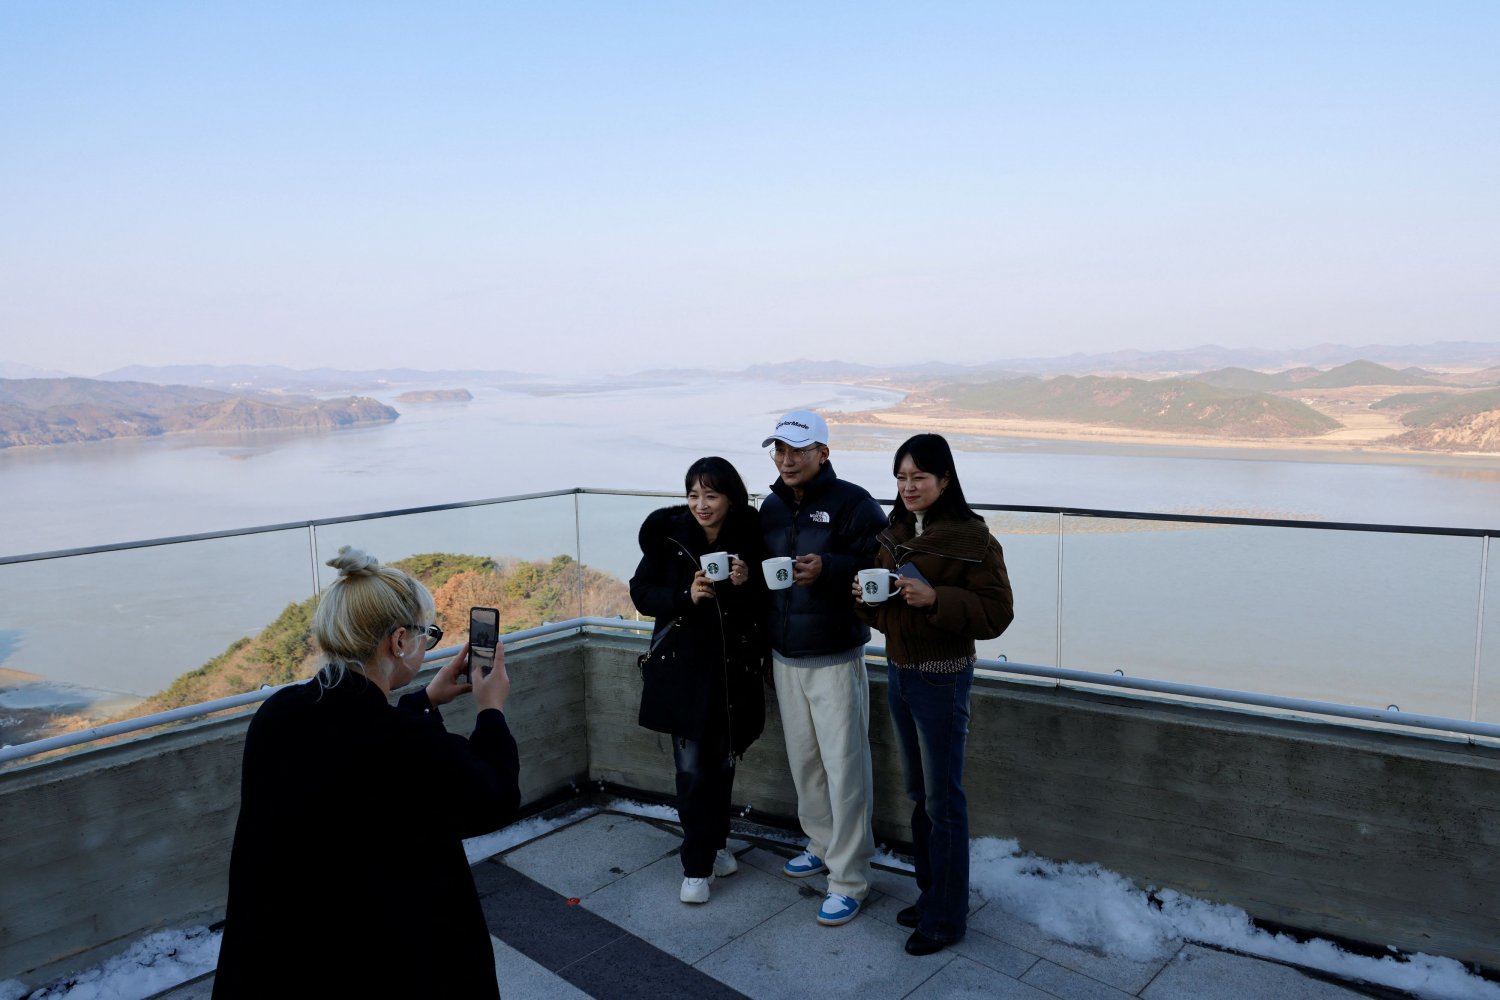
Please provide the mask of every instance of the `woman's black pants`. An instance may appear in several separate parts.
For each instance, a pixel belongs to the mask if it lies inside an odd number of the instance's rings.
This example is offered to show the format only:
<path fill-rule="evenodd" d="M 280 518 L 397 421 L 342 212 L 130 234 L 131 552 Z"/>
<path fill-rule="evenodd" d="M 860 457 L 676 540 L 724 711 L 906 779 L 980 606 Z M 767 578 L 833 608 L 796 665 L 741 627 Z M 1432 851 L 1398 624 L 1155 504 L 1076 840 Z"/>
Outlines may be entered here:
<path fill-rule="evenodd" d="M 684 834 L 681 857 L 685 877 L 701 878 L 711 876 L 716 852 L 725 847 L 730 828 L 730 814 L 735 761 L 723 739 L 710 736 L 700 741 L 674 736 L 674 760 L 676 768 L 677 807 Z"/>

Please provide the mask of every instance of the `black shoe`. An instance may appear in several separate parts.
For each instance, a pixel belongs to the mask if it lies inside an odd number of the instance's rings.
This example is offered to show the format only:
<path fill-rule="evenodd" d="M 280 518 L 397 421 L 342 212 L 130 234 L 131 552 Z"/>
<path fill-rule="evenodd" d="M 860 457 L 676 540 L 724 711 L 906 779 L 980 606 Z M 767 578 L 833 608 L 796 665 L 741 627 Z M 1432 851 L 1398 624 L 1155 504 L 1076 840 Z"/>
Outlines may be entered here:
<path fill-rule="evenodd" d="M 916 956 L 924 956 L 933 954 L 945 948 L 947 943 L 928 938 L 919 931 L 914 931 L 905 944 L 905 950 L 908 954 Z"/>
<path fill-rule="evenodd" d="M 913 929 L 918 926 L 920 919 L 920 913 L 917 906 L 913 905 L 905 908 L 898 912 L 896 916 L 896 921 L 900 926 Z"/>

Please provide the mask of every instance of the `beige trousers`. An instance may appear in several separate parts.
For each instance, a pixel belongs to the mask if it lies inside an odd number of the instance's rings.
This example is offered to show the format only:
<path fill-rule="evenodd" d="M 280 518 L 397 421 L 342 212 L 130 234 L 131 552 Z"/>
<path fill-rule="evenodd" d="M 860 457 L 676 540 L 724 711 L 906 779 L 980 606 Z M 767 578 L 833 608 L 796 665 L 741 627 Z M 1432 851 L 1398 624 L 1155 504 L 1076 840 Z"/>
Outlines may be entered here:
<path fill-rule="evenodd" d="M 872 828 L 873 784 L 869 738 L 869 684 L 862 647 L 852 659 L 826 666 L 795 667 L 773 653 L 773 674 L 790 769 L 797 794 L 799 821 L 809 840 L 807 851 L 823 859 L 829 868 L 828 891 L 863 900 L 869 892 L 870 862 L 874 852 Z"/>

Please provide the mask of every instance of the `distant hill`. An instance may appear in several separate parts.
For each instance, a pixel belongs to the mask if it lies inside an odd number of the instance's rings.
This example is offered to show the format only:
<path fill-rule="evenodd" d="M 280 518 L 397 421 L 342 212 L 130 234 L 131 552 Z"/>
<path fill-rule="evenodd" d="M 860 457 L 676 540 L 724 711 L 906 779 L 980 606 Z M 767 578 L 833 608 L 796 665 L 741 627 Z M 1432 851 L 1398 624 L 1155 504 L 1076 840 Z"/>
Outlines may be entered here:
<path fill-rule="evenodd" d="M 158 410 L 189 404 L 220 401 L 231 397 L 229 393 L 179 385 L 165 386 L 139 382 L 110 382 L 74 377 L 56 379 L 44 378 L 0 380 L 0 404 L 12 404 L 32 409 L 43 409 L 56 406 L 92 406 L 136 409 L 141 411 Z"/>
<path fill-rule="evenodd" d="M 931 395 L 958 409 L 1026 418 L 1104 424 L 1148 430 L 1236 437 L 1298 437 L 1322 434 L 1340 427 L 1338 422 L 1299 402 L 1253 391 L 1221 388 L 1186 379 L 1141 380 L 1132 378 L 1076 377 L 1066 375 L 1044 380 L 1030 378 L 932 389 Z"/>
<path fill-rule="evenodd" d="M 1402 393 L 1390 396 L 1370 404 L 1370 408 L 1375 410 L 1392 409 L 1405 409 L 1412 410 L 1433 405 L 1444 401 L 1453 398 L 1454 393 L 1448 392 L 1417 392 L 1413 393 Z"/>
<path fill-rule="evenodd" d="M 1148 351 L 1131 349 L 1093 354 L 1078 353 L 1062 356 L 998 359 L 991 365 L 1028 373 L 1104 371 L 1125 372 L 1207 372 L 1228 367 L 1267 370 L 1302 366 L 1329 367 L 1362 359 L 1392 365 L 1482 366 L 1500 365 L 1500 342 L 1442 341 L 1423 345 L 1368 345 L 1356 346 L 1325 344 L 1289 349 L 1231 348 L 1208 344 L 1193 348 Z"/>
<path fill-rule="evenodd" d="M 395 419 L 400 415 L 392 408 L 364 396 L 324 401 L 311 397 L 239 395 L 203 388 L 69 378 L 51 379 L 0 380 L 0 447 L 75 443 L 125 437 L 155 436 L 180 431 L 328 430 Z"/>
<path fill-rule="evenodd" d="M 1443 384 L 1420 369 L 1396 370 L 1368 360 L 1358 360 L 1333 368 L 1297 384 L 1312 388 L 1340 388 L 1373 385 L 1438 385 Z"/>
<path fill-rule="evenodd" d="M 103 373 L 96 378 L 103 381 L 132 381 L 203 387 L 229 391 L 262 390 L 290 390 L 304 392 L 381 388 L 395 385 L 445 383 L 495 384 L 529 383 L 537 380 L 537 376 L 507 370 L 422 370 L 410 368 L 359 370 L 329 368 L 299 369 L 276 365 L 196 365 L 150 366 L 133 365 Z"/>
<path fill-rule="evenodd" d="M 464 402 L 471 401 L 474 397 L 467 389 L 461 388 L 454 389 L 433 389 L 413 390 L 402 393 L 396 397 L 396 402 L 409 403 L 440 402 Z"/>
<path fill-rule="evenodd" d="M 1402 417 L 1402 424 L 1415 428 L 1446 426 L 1488 411 L 1500 410 L 1500 388 L 1470 392 L 1445 394 L 1440 398 L 1416 409 Z"/>
<path fill-rule="evenodd" d="M 41 368 L 21 363 L 0 361 L 0 379 L 64 378 L 73 377 L 72 373 L 55 369 Z"/>
<path fill-rule="evenodd" d="M 1444 384 L 1419 367 L 1398 370 L 1366 360 L 1357 360 L 1323 371 L 1309 367 L 1300 367 L 1273 373 L 1261 372 L 1239 367 L 1228 367 L 1191 376 L 1194 381 L 1225 388 L 1271 392 L 1299 388 L 1341 388 L 1370 385 L 1439 385 Z"/>
<path fill-rule="evenodd" d="M 1395 438 L 1398 443 L 1417 448 L 1452 451 L 1500 452 L 1500 388 L 1452 395 L 1404 415 L 1401 423 L 1413 429 Z"/>

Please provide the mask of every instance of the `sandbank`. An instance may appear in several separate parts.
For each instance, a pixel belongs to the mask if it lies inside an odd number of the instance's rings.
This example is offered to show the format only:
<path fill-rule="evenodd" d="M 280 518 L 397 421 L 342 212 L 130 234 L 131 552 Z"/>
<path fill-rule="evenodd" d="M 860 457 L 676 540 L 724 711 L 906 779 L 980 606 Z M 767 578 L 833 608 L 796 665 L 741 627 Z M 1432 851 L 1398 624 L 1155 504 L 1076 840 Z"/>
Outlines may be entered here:
<path fill-rule="evenodd" d="M 1338 415 L 1346 426 L 1318 437 L 1266 438 L 1226 438 L 1140 430 L 1109 425 L 965 415 L 949 411 L 923 408 L 824 414 L 829 422 L 846 430 L 872 432 L 869 440 L 861 441 L 858 435 L 841 439 L 840 447 L 876 450 L 889 447 L 890 432 L 921 431 L 968 437 L 968 448 L 987 439 L 1000 451 L 1018 447 L 1062 452 L 1123 453 L 1265 460 L 1376 464 L 1412 464 L 1500 470 L 1500 454 L 1479 452 L 1442 452 L 1417 449 L 1390 443 L 1387 438 L 1406 429 L 1381 415 L 1367 413 Z"/>

